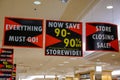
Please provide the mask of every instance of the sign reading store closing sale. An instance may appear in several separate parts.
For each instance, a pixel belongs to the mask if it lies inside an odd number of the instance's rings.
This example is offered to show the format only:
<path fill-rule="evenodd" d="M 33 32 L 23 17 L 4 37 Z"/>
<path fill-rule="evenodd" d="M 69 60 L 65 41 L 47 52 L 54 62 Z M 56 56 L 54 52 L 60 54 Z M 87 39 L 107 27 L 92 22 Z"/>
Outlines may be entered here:
<path fill-rule="evenodd" d="M 90 23 L 86 23 L 86 49 L 89 50 L 97 50 L 112 51 L 117 51 L 118 52 L 119 51 L 118 44 L 117 28 L 117 25 L 108 23 L 104 23 L 96 22 L 92 23 L 88 22 Z"/>
<path fill-rule="evenodd" d="M 4 41 L 3 45 L 12 46 L 28 47 L 38 47 L 42 48 L 43 46 L 43 20 L 39 19 L 31 19 L 21 18 L 5 17 L 4 32 Z"/>
<path fill-rule="evenodd" d="M 82 23 L 80 22 L 75 22 L 59 21 L 47 20 L 46 23 L 46 40 L 45 47 L 46 45 L 45 50 L 45 55 L 61 56 L 79 56 L 77 57 L 81 56 L 79 57 L 83 56 L 82 53 Z"/>

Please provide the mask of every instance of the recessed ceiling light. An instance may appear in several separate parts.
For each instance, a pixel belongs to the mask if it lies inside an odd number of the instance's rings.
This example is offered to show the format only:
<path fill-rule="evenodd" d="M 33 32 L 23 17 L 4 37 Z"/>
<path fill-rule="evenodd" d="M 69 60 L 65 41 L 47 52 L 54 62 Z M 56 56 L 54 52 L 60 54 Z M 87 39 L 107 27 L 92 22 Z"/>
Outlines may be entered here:
<path fill-rule="evenodd" d="M 77 58 L 69 58 L 72 60 L 77 60 Z"/>
<path fill-rule="evenodd" d="M 118 62 L 115 62 L 115 64 L 118 64 Z"/>
<path fill-rule="evenodd" d="M 52 70 L 57 69 L 54 67 L 52 68 L 50 69 Z"/>
<path fill-rule="evenodd" d="M 100 59 L 97 59 L 97 61 L 100 61 Z"/>
<path fill-rule="evenodd" d="M 41 67 L 43 64 L 40 64 Z"/>
<path fill-rule="evenodd" d="M 36 6 L 37 5 L 41 4 L 41 2 L 37 0 L 33 2 Z"/>
<path fill-rule="evenodd" d="M 112 9 L 114 7 L 112 6 L 106 6 L 107 9 Z"/>
<path fill-rule="evenodd" d="M 84 66 L 80 64 L 80 65 L 77 66 Z"/>
<path fill-rule="evenodd" d="M 59 66 L 63 66 L 65 64 L 58 64 Z"/>
<path fill-rule="evenodd" d="M 68 61 L 64 61 L 64 63 L 70 63 Z"/>
<path fill-rule="evenodd" d="M 96 62 L 96 64 L 102 64 L 102 62 Z"/>
<path fill-rule="evenodd" d="M 67 3 L 68 0 L 61 0 L 62 3 Z"/>
<path fill-rule="evenodd" d="M 113 58 L 115 55 L 116 54 L 112 54 Z"/>

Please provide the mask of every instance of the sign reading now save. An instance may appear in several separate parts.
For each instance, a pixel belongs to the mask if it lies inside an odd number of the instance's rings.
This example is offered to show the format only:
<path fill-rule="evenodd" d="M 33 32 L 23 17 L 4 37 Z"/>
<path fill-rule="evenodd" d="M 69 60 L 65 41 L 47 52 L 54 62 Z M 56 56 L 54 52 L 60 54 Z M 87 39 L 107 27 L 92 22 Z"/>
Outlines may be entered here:
<path fill-rule="evenodd" d="M 46 23 L 46 38 L 45 51 L 45 55 L 61 56 L 76 56 L 81 57 L 83 56 L 82 51 L 82 23 L 80 22 L 73 22 L 63 21 L 59 21 L 47 20 Z"/>

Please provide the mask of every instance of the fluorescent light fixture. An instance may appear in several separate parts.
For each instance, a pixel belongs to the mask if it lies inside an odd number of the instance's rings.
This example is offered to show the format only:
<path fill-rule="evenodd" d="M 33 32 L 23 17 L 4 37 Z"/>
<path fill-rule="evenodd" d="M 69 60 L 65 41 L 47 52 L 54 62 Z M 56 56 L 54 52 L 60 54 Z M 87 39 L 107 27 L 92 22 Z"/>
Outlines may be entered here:
<path fill-rule="evenodd" d="M 111 6 L 106 6 L 107 9 L 112 9 L 114 7 L 110 5 Z"/>
<path fill-rule="evenodd" d="M 41 2 L 37 0 L 33 2 L 36 6 L 37 5 L 41 4 Z"/>
<path fill-rule="evenodd" d="M 96 66 L 96 72 L 102 72 L 102 66 Z"/>
<path fill-rule="evenodd" d="M 22 80 L 33 80 L 37 78 L 43 79 L 46 78 L 55 78 L 57 76 L 53 75 L 34 75 L 36 76 L 31 76 L 25 79 L 19 79 Z M 57 77 L 59 77 L 58 75 Z"/>
<path fill-rule="evenodd" d="M 120 75 L 120 70 L 114 70 L 116 71 L 112 71 L 112 75 Z"/>
<path fill-rule="evenodd" d="M 53 75 L 46 75 L 45 78 L 55 78 L 57 76 Z"/>
<path fill-rule="evenodd" d="M 34 75 L 36 76 L 31 76 L 25 80 L 32 80 L 36 78 L 44 78 L 44 75 Z"/>

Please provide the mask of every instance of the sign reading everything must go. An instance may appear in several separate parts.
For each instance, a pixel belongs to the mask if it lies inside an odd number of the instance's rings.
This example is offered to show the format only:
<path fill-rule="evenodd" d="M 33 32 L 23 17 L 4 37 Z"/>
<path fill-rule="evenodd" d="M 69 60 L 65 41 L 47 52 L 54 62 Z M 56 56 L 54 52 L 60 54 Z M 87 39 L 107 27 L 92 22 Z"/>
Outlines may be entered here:
<path fill-rule="evenodd" d="M 61 56 L 76 56 L 80 57 L 83 56 L 82 53 L 82 23 L 80 22 L 72 22 L 64 21 L 60 21 L 46 20 L 46 36 L 45 51 L 45 55 Z"/>
<path fill-rule="evenodd" d="M 38 47 L 42 48 L 43 46 L 43 20 L 39 19 L 31 19 L 21 18 L 5 17 L 4 32 L 4 40 L 3 45 L 9 46 L 13 46 L 28 47 Z"/>

